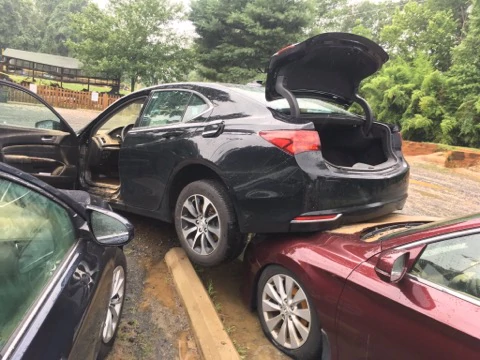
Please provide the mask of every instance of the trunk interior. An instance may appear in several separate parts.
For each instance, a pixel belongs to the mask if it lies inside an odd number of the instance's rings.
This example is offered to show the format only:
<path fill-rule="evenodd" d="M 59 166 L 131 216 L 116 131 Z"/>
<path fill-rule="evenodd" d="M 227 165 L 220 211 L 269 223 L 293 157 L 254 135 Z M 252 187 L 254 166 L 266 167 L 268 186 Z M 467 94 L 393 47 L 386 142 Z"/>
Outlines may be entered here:
<path fill-rule="evenodd" d="M 388 127 L 384 125 L 374 123 L 371 132 L 367 135 L 364 134 L 362 126 L 349 124 L 316 124 L 315 127 L 319 134 L 321 142 L 321 149 L 324 159 L 330 163 L 337 166 L 358 169 L 372 169 L 388 161 L 391 153 L 388 148 L 389 145 L 390 131 Z"/>

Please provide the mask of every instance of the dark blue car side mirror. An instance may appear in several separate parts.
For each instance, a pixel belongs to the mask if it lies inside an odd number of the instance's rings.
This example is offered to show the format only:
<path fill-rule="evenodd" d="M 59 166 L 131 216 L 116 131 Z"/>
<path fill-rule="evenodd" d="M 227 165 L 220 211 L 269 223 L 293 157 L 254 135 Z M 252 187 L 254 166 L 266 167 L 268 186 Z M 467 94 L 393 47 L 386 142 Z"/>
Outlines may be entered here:
<path fill-rule="evenodd" d="M 128 220 L 113 212 L 100 207 L 88 205 L 87 208 L 89 228 L 98 244 L 105 246 L 123 246 L 133 239 L 134 235 L 134 227 Z"/>

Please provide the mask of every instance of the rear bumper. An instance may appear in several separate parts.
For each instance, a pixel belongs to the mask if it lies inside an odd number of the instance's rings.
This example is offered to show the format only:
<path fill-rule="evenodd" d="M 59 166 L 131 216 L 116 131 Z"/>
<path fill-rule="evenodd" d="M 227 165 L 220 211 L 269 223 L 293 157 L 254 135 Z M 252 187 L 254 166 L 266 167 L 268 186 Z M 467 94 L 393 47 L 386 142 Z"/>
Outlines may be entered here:
<path fill-rule="evenodd" d="M 296 156 L 295 163 L 290 163 L 288 167 L 284 167 L 281 176 L 271 176 L 263 183 L 256 183 L 254 190 L 250 189 L 243 193 L 237 192 L 237 200 L 236 207 L 240 230 L 244 233 L 269 233 L 304 232 L 331 229 L 345 224 L 369 220 L 402 209 L 406 201 L 408 189 L 409 169 L 407 163 L 402 161 L 392 168 L 383 171 L 358 173 L 352 172 L 332 171 L 323 161 L 315 162 L 313 156 L 307 152 Z M 332 214 L 341 216 L 329 221 L 299 221 L 294 219 L 303 216 L 319 216 Z"/>
<path fill-rule="evenodd" d="M 327 211 L 318 211 L 301 214 L 299 217 L 310 217 L 314 218 L 318 216 L 332 215 L 332 219 L 308 220 L 291 220 L 290 225 L 289 232 L 308 232 L 332 229 L 345 224 L 366 221 L 389 214 L 397 210 L 401 210 L 406 202 L 407 194 L 399 199 L 389 201 L 373 203 L 365 205 L 339 209 L 335 209 Z"/>

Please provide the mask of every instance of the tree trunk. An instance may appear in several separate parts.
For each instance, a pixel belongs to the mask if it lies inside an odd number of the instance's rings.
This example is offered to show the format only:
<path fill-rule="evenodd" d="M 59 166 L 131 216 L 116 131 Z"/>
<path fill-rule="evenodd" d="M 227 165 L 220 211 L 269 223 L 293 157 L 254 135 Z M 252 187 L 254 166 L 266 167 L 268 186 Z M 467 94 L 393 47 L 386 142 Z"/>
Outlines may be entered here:
<path fill-rule="evenodd" d="M 3 56 L 3 54 L 4 48 L 2 44 L 0 44 L 0 72 L 6 72 L 7 70 L 5 65 L 5 70 L 4 67 L 4 63 L 2 62 Z"/>
<path fill-rule="evenodd" d="M 135 77 L 131 77 L 131 92 L 133 92 L 135 87 L 136 80 Z"/>

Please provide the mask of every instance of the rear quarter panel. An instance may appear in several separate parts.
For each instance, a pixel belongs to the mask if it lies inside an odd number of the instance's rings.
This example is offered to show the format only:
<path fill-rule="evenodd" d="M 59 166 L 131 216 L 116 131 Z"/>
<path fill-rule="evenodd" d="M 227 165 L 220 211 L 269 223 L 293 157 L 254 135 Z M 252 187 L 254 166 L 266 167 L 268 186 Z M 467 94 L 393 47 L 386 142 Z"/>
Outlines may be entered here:
<path fill-rule="evenodd" d="M 225 183 L 233 199 L 241 230 L 252 232 L 261 232 L 262 228 L 268 227 L 273 218 L 285 224 L 283 231 L 288 231 L 289 222 L 299 213 L 302 205 L 304 188 L 298 185 L 303 183 L 303 173 L 298 167 L 294 158 L 262 139 L 254 129 L 256 127 L 266 129 L 262 127 L 244 124 L 226 123 L 224 132 L 217 138 L 205 138 L 198 136 L 197 142 L 200 157 L 203 161 L 211 163 Z M 241 131 L 240 126 L 247 129 Z"/>

